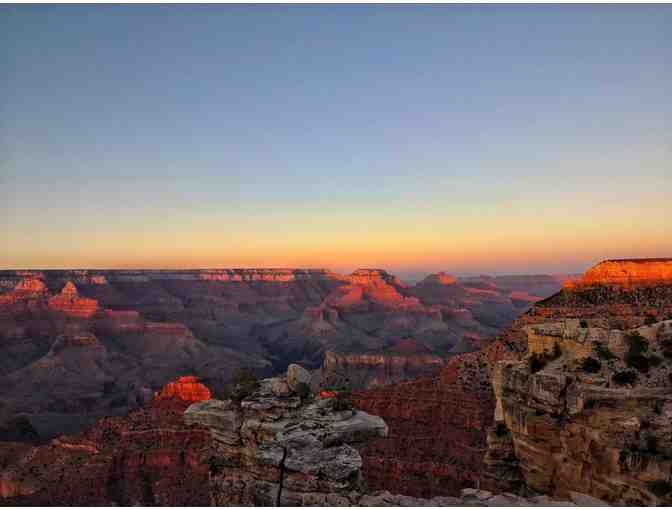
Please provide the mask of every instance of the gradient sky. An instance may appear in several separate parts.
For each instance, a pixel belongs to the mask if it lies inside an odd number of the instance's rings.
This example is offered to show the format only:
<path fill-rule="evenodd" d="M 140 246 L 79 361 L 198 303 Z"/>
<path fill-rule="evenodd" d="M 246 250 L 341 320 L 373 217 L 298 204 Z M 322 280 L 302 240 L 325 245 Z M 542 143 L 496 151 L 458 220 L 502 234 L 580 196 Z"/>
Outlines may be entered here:
<path fill-rule="evenodd" d="M 602 258 L 672 256 L 672 6 L 487 6 L 483 5 L 383 6 L 133 6 L 0 6 L 0 208 L 1 216 L 0 267 L 328 267 L 342 272 L 357 267 L 383 267 L 401 274 L 432 271 L 513 273 L 580 271 Z"/>

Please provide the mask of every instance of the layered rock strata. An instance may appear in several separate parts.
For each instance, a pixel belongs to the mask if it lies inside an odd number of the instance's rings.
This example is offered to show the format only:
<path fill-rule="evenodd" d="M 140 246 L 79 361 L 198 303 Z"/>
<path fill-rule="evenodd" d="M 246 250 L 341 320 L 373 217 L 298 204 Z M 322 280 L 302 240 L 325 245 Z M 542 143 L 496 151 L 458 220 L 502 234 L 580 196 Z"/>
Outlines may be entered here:
<path fill-rule="evenodd" d="M 348 506 L 356 503 L 365 487 L 361 472 L 362 462 L 358 451 L 351 446 L 374 437 L 385 436 L 387 427 L 382 419 L 357 410 L 336 407 L 337 400 L 332 398 L 304 401 L 291 388 L 286 377 L 262 380 L 258 389 L 240 402 L 212 400 L 192 404 L 185 413 L 185 422 L 208 427 L 213 435 L 213 450 L 210 492 L 214 505 L 295 506 Z"/>

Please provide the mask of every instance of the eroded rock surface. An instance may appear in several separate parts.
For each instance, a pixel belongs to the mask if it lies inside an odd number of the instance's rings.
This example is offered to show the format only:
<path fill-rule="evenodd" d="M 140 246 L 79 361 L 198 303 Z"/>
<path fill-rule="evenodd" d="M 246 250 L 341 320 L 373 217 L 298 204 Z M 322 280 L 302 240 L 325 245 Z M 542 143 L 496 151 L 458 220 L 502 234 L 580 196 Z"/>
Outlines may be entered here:
<path fill-rule="evenodd" d="M 212 470 L 210 491 L 214 505 L 280 505 L 287 506 L 328 505 L 344 506 L 355 504 L 365 488 L 361 472 L 362 462 L 360 455 L 353 445 L 387 434 L 387 427 L 383 419 L 346 407 L 339 408 L 335 398 L 313 398 L 303 399 L 291 390 L 291 381 L 284 377 L 262 380 L 258 389 L 240 402 L 212 400 L 192 404 L 185 413 L 185 423 L 209 427 L 213 438 Z M 300 372 L 294 367 L 293 373 Z"/>

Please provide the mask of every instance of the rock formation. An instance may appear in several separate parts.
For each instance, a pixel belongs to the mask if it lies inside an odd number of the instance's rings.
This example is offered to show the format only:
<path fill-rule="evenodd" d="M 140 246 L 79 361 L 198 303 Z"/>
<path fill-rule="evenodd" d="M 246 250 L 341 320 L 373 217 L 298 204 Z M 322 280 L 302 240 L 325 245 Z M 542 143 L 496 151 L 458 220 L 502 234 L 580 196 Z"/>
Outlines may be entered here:
<path fill-rule="evenodd" d="M 411 338 L 407 337 L 394 342 L 389 346 L 374 352 L 353 353 L 343 354 L 331 351 L 326 351 L 321 373 L 324 387 L 330 387 L 330 381 L 347 381 L 352 388 L 372 388 L 396 383 L 414 378 L 422 374 L 435 371 L 442 367 L 446 362 L 444 358 L 439 356 L 426 346 Z"/>
<path fill-rule="evenodd" d="M 83 298 L 79 296 L 77 288 L 72 281 L 68 281 L 59 294 L 50 298 L 48 302 L 51 309 L 57 310 L 74 317 L 84 318 L 88 318 L 94 315 L 98 309 L 98 302 L 94 299 Z"/>
<path fill-rule="evenodd" d="M 0 426 L 20 413 L 26 413 L 46 437 L 67 432 L 102 415 L 122 413 L 144 401 L 181 374 L 196 373 L 216 392 L 226 385 L 237 368 L 250 367 L 261 377 L 283 372 L 295 361 L 312 370 L 323 366 L 327 351 L 338 357 L 357 388 L 392 383 L 435 370 L 450 356 L 479 347 L 525 308 L 515 304 L 508 292 L 490 286 L 487 294 L 475 294 L 443 274 L 435 286 L 407 286 L 383 270 L 359 270 L 345 277 L 326 270 L 272 269 L 208 269 L 204 270 L 86 270 L 0 271 L 0 400 L 5 404 L 0 410 Z M 397 349 L 406 338 L 412 338 L 421 349 L 414 351 Z M 77 338 L 97 338 L 97 345 L 77 345 Z M 78 332 L 65 331 L 74 326 Z"/>
<path fill-rule="evenodd" d="M 672 280 L 672 258 L 659 258 L 655 259 L 623 259 L 607 260 L 599 263 L 584 274 L 581 278 L 567 281 L 566 288 L 581 287 L 587 287 L 597 285 L 602 285 L 620 287 L 656 286 L 662 284 L 669 284 Z"/>
<path fill-rule="evenodd" d="M 356 503 L 364 488 L 361 472 L 362 461 L 358 451 L 350 446 L 388 433 L 384 420 L 361 411 L 337 407 L 337 398 L 302 399 L 293 389 L 304 379 L 301 367 L 292 367 L 286 377 L 260 381 L 259 388 L 240 402 L 212 400 L 192 404 L 185 413 L 185 422 L 208 427 L 212 434 L 214 445 L 210 491 L 214 505 L 348 506 Z"/>
<path fill-rule="evenodd" d="M 480 352 L 457 356 L 448 360 L 447 364 L 436 375 L 420 377 L 414 380 L 374 389 L 353 392 L 353 402 L 355 406 L 383 418 L 391 429 L 387 437 L 370 441 L 360 449 L 364 464 L 364 472 L 371 490 L 387 490 L 417 497 L 457 496 L 462 488 L 476 486 L 481 476 L 482 462 L 486 447 L 486 430 L 493 423 L 494 400 L 486 366 L 488 362 L 484 354 Z"/>
<path fill-rule="evenodd" d="M 514 490 L 521 487 L 561 497 L 578 490 L 615 504 L 638 505 L 670 504 L 672 496 L 672 442 L 667 407 L 672 408 L 669 393 L 672 382 L 672 320 L 660 320 L 672 317 L 672 279 L 667 271 L 669 259 L 607 261 L 599 264 L 555 296 L 539 303 L 508 332 L 503 339 L 518 356 L 499 364 L 493 373 L 492 382 L 497 397 L 495 415 L 498 424 L 490 430 L 482 487 L 498 490 Z"/>
<path fill-rule="evenodd" d="M 18 445 L 14 448 L 0 447 L 0 496 L 5 498 L 3 504 L 15 505 L 64 506 L 154 505 L 173 506 L 202 506 L 210 503 L 208 489 L 209 467 L 206 461 L 210 443 L 210 436 L 206 429 L 185 425 L 181 417 L 189 403 L 176 399 L 151 402 L 147 407 L 133 411 L 128 416 L 100 419 L 90 430 L 77 436 L 61 436 L 44 445 Z"/>
<path fill-rule="evenodd" d="M 177 399 L 188 402 L 194 402 L 212 399 L 211 391 L 205 385 L 200 382 L 196 376 L 181 376 L 176 380 L 165 385 L 160 391 L 155 394 L 155 399 Z"/>

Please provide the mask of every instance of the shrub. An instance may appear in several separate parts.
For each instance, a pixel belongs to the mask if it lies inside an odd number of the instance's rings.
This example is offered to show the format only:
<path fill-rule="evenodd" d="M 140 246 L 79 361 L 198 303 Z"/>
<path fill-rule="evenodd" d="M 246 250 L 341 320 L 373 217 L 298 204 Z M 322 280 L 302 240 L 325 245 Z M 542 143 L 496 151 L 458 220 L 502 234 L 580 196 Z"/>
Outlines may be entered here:
<path fill-rule="evenodd" d="M 547 362 L 544 356 L 537 353 L 533 353 L 528 360 L 528 365 L 531 373 L 535 373 L 540 371 L 546 366 Z"/>
<path fill-rule="evenodd" d="M 241 401 L 256 391 L 259 387 L 259 383 L 253 369 L 239 368 L 234 371 L 231 381 L 225 386 L 224 391 L 225 396 L 235 401 Z"/>
<path fill-rule="evenodd" d="M 226 466 L 226 462 L 223 458 L 215 456 L 210 456 L 207 461 L 211 475 L 217 475 L 223 471 Z"/>
<path fill-rule="evenodd" d="M 635 331 L 626 336 L 626 339 L 628 342 L 630 350 L 634 353 L 642 353 L 647 352 L 649 347 L 648 342 L 639 332 Z"/>
<path fill-rule="evenodd" d="M 562 353 L 560 346 L 555 342 L 552 352 L 546 351 L 542 354 L 538 353 L 533 353 L 529 356 L 528 361 L 528 365 L 531 373 L 535 373 L 541 370 L 545 367 L 548 362 L 556 359 L 560 357 Z"/>
<path fill-rule="evenodd" d="M 664 360 L 660 357 L 656 355 L 653 354 L 649 356 L 649 362 L 652 367 L 656 367 L 660 365 L 663 361 Z"/>
<path fill-rule="evenodd" d="M 617 358 L 609 349 L 609 348 L 602 343 L 596 343 L 594 347 L 598 357 L 603 360 L 609 360 Z"/>
<path fill-rule="evenodd" d="M 620 371 L 616 372 L 612 378 L 613 382 L 619 385 L 634 384 L 637 379 L 637 375 L 634 371 L 626 370 L 624 371 Z"/>
<path fill-rule="evenodd" d="M 299 382 L 296 386 L 295 391 L 298 396 L 303 400 L 307 399 L 311 394 L 311 390 L 309 385 L 303 382 Z"/>
<path fill-rule="evenodd" d="M 333 402 L 333 410 L 339 412 L 337 411 L 342 411 L 351 410 L 353 407 L 351 400 L 351 394 L 348 392 L 338 392 Z"/>
<path fill-rule="evenodd" d="M 581 319 L 583 320 L 580 320 L 580 327 L 583 328 L 588 328 L 588 324 L 586 320 L 585 319 Z"/>
<path fill-rule="evenodd" d="M 601 367 L 601 363 L 597 360 L 591 357 L 586 357 L 582 362 L 581 367 L 585 372 L 592 373 L 596 373 L 600 371 Z"/>
<path fill-rule="evenodd" d="M 657 319 L 655 315 L 653 314 L 647 314 L 645 318 L 644 323 L 646 325 L 651 325 L 656 323 L 657 321 Z"/>
<path fill-rule="evenodd" d="M 656 480 L 648 482 L 648 487 L 651 492 L 658 497 L 662 497 L 666 495 L 672 491 L 672 484 L 665 480 Z"/>
<path fill-rule="evenodd" d="M 626 336 L 629 348 L 625 356 L 625 361 L 627 366 L 634 368 L 642 372 L 648 372 L 650 365 L 650 360 L 642 354 L 648 351 L 649 347 L 648 343 L 638 332 L 634 332 Z"/>
<path fill-rule="evenodd" d="M 497 422 L 495 430 L 495 434 L 499 437 L 503 437 L 507 435 L 509 431 L 505 423 L 501 422 Z"/>
<path fill-rule="evenodd" d="M 646 451 L 653 454 L 657 453 L 658 449 L 658 445 L 656 437 L 652 436 L 650 436 L 646 438 Z"/>

